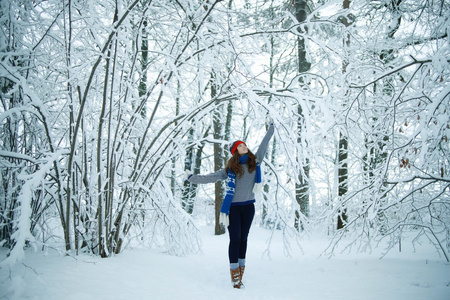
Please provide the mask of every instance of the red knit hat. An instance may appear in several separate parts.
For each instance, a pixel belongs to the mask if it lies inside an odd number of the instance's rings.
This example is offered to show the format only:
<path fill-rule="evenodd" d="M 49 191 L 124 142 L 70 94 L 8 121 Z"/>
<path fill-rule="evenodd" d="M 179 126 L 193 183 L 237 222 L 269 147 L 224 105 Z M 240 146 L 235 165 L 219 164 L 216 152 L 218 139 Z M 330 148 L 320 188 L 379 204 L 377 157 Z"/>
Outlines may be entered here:
<path fill-rule="evenodd" d="M 240 140 L 237 140 L 239 141 L 235 141 L 232 145 L 231 144 L 230 151 L 233 156 L 237 148 L 240 144 L 244 144 L 246 143 Z"/>

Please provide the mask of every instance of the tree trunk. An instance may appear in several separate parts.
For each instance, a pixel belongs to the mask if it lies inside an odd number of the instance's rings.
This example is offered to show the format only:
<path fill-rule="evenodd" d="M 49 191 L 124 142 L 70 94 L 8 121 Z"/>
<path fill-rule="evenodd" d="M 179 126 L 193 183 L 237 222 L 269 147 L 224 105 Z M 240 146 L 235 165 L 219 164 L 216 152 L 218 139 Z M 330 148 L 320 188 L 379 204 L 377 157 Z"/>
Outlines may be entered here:
<path fill-rule="evenodd" d="M 220 209 L 223 201 L 224 193 L 222 184 L 221 180 L 215 183 L 215 235 L 220 235 L 225 233 L 225 228 L 220 224 L 219 219 Z M 223 123 L 221 110 L 221 106 L 218 102 L 216 108 L 214 115 L 213 124 L 214 131 L 213 135 L 215 140 L 220 140 L 224 137 L 222 135 Z M 219 143 L 214 143 L 214 171 L 218 171 L 224 167 L 223 162 L 223 153 L 222 148 Z M 215 74 L 211 72 L 211 98 L 214 98 L 216 96 L 217 92 L 215 84 Z"/>
<path fill-rule="evenodd" d="M 338 196 L 340 200 L 347 194 L 348 188 L 348 166 L 347 162 L 348 154 L 348 141 L 346 137 L 340 132 L 338 155 Z M 345 207 L 342 207 L 339 212 L 337 225 L 337 229 L 341 229 L 344 228 L 347 221 L 347 212 Z"/>
<path fill-rule="evenodd" d="M 339 136 L 338 157 L 337 166 L 338 164 L 338 197 L 340 201 L 347 193 L 348 189 L 348 165 L 347 161 L 348 157 L 348 140 L 346 136 L 340 132 Z M 347 213 L 347 209 L 344 205 L 339 211 L 337 223 L 337 230 L 344 228 L 348 218 Z M 342 18 L 342 23 L 347 27 L 351 25 L 350 20 L 346 17 Z M 346 34 L 344 41 L 345 46 L 350 46 L 350 35 Z M 348 61 L 344 60 L 343 62 L 342 69 L 343 74 L 345 74 L 347 69 Z M 348 9 L 350 5 L 350 0 L 343 0 L 343 8 Z"/>
<path fill-rule="evenodd" d="M 295 211 L 295 220 L 294 227 L 298 230 L 303 230 L 303 225 L 301 222 L 301 214 L 305 217 L 309 217 L 309 186 L 308 182 L 309 174 L 309 161 L 306 157 L 304 161 L 303 172 L 299 172 L 298 180 L 295 186 L 296 200 L 300 209 Z M 298 68 L 299 74 L 309 71 L 311 64 L 306 60 L 306 54 L 305 39 L 298 35 L 297 42 Z M 302 0 L 294 0 L 295 15 L 299 24 L 305 21 L 307 16 L 307 8 L 306 1 Z M 298 104 L 298 113 L 299 117 L 298 124 L 298 135 L 297 140 L 300 144 L 303 130 L 303 114 L 302 107 Z M 300 80 L 299 84 L 303 85 L 308 84 L 301 79 Z M 301 34 L 303 32 L 302 27 L 298 26 L 298 30 Z M 302 157 L 298 157 L 298 161 L 301 161 Z M 300 156 L 300 153 L 296 154 Z"/>

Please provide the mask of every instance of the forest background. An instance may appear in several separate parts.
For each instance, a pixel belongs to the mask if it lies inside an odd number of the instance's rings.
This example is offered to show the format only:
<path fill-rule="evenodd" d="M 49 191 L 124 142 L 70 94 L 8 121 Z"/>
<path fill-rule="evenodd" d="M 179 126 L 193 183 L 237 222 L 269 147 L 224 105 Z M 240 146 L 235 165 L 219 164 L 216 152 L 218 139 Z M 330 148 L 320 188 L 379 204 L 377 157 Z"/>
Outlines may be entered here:
<path fill-rule="evenodd" d="M 35 1 L 1 0 L 0 5 L 0 137 L 0 245 L 9 249 L 8 257 L 0 263 L 2 267 L 22 261 L 25 247 L 44 248 L 49 247 L 72 253 L 86 252 L 103 257 L 119 254 L 130 246 L 161 247 L 175 256 L 197 253 L 201 246 L 195 216 L 197 207 L 207 207 L 216 235 L 226 232 L 218 222 L 218 212 L 224 193 L 224 185 L 195 186 L 185 181 L 184 172 L 207 173 L 222 168 L 229 157 L 228 144 L 235 139 L 245 139 L 250 148 L 257 147 L 270 120 L 275 124 L 275 134 L 263 164 L 264 193 L 257 198 L 257 221 L 261 227 L 282 232 L 285 251 L 289 255 L 305 234 L 318 230 L 328 237 L 330 243 L 323 253 L 332 254 L 337 244 L 344 241 L 344 248 L 366 251 L 385 239 L 389 248 L 401 249 L 403 239 L 431 242 L 444 260 L 449 261 L 450 239 L 450 183 L 449 56 L 450 2 L 442 0 L 317 0 L 313 1 L 285 0 L 206 1 L 194 0 L 57 0 Z"/>

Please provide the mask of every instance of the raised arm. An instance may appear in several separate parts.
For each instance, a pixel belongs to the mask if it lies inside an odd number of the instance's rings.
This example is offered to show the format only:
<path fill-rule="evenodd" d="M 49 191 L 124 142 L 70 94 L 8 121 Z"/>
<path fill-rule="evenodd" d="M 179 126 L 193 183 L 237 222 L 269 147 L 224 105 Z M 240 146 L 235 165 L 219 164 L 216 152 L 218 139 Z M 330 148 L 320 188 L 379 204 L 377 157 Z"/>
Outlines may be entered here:
<path fill-rule="evenodd" d="M 265 155 L 266 151 L 268 147 L 268 144 L 274 133 L 274 127 L 273 123 L 271 123 L 266 134 L 263 139 L 256 153 L 255 154 L 259 162 L 261 162 L 263 159 Z"/>
<path fill-rule="evenodd" d="M 217 171 L 209 174 L 203 175 L 191 175 L 186 179 L 190 182 L 195 184 L 199 184 L 214 183 L 220 180 L 224 180 L 227 179 L 227 174 L 225 170 L 226 169 L 221 169 Z"/>

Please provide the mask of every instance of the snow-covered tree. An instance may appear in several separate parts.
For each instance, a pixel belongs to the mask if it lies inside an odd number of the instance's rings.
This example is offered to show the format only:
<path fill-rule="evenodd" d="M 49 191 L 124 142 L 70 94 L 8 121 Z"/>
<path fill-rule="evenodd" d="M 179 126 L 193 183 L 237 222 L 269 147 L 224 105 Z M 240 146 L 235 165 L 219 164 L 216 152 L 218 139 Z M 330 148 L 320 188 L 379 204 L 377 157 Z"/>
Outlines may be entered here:
<path fill-rule="evenodd" d="M 223 151 L 231 140 L 246 139 L 251 144 L 258 142 L 268 118 L 275 122 L 275 154 L 262 165 L 266 187 L 260 216 L 271 229 L 284 231 L 286 250 L 300 236 L 294 225 L 299 216 L 303 225 L 316 226 L 331 233 L 330 252 L 346 234 L 362 249 L 385 237 L 393 248 L 409 235 L 428 238 L 447 259 L 449 250 L 449 88 L 448 3 L 444 1 L 383 0 L 377 1 L 353 0 L 343 9 L 341 0 L 307 2 L 249 0 L 244 2 L 219 0 L 179 1 L 147 0 L 85 1 L 61 0 L 33 1 L 5 0 L 0 2 L 0 82 L 1 86 L 0 141 L 0 244 L 10 248 L 9 263 L 21 258 L 25 245 L 55 246 L 68 251 L 85 251 L 104 257 L 119 253 L 130 244 L 164 247 L 169 253 L 180 255 L 198 252 L 200 245 L 194 212 L 200 200 L 211 200 L 212 189 L 193 189 L 183 179 L 184 170 L 214 172 L 214 146 Z M 298 214 L 296 191 L 306 181 L 308 190 L 304 203 L 309 205 L 309 213 Z M 339 149 L 344 149 L 347 175 L 339 182 Z M 296 17 L 293 2 L 308 4 L 308 14 L 303 18 Z M 309 68 L 299 68 L 297 46 L 303 46 L 301 54 Z M 343 230 L 336 231 L 336 219 L 343 213 Z M 346 149 L 339 145 L 345 133 Z M 218 120 L 224 127 L 213 132 Z M 345 184 L 346 193 L 339 193 L 338 188 Z"/>

